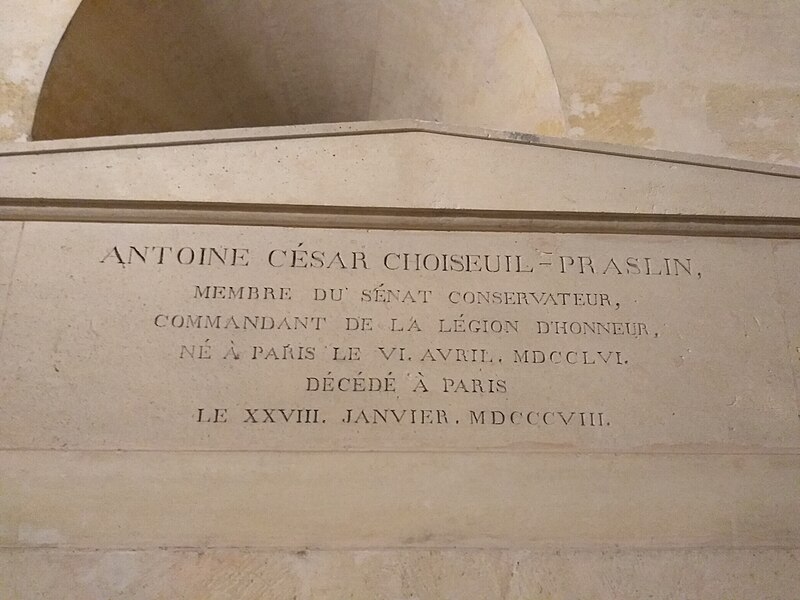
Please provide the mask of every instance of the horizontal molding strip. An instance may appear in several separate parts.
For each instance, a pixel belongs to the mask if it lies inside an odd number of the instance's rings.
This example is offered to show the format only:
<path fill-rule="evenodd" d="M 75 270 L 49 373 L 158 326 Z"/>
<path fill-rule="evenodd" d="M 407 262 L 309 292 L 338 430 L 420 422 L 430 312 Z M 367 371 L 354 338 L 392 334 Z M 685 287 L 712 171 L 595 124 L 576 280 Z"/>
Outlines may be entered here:
<path fill-rule="evenodd" d="M 433 447 L 423 449 L 386 448 L 370 449 L 356 448 L 306 449 L 254 448 L 246 449 L 186 447 L 178 448 L 155 448 L 133 447 L 106 448 L 98 447 L 0 447 L 0 460 L 5 455 L 19 453 L 120 455 L 135 454 L 194 455 L 198 454 L 217 455 L 347 455 L 492 455 L 583 456 L 587 455 L 623 457 L 713 457 L 726 458 L 738 456 L 745 457 L 800 457 L 800 448 L 794 447 L 779 448 L 775 447 L 753 448 L 749 447 L 713 448 L 688 447 L 677 445 L 672 448 L 639 449 L 627 450 L 623 449 L 575 448 L 522 448 L 496 447 L 458 448 L 441 448 Z"/>
<path fill-rule="evenodd" d="M 734 216 L 526 211 L 351 207 L 344 206 L 288 205 L 245 203 L 53 199 L 5 199 L 0 199 L 0 221 L 26 221 L 211 225 L 376 230 L 422 230 L 437 231 L 545 233 L 580 233 L 785 239 L 800 239 L 800 219 Z"/>

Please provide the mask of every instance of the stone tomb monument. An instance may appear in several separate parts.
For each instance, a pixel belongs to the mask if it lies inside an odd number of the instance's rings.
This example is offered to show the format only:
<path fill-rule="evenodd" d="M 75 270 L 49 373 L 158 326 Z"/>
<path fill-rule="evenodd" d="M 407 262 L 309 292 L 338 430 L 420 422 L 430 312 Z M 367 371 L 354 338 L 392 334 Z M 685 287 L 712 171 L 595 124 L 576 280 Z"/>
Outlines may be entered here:
<path fill-rule="evenodd" d="M 797 169 L 664 153 L 632 154 L 625 149 L 407 122 L 142 136 L 8 146 L 0 152 L 0 444 L 2 597 L 94 597 L 346 597 L 490 597 L 619 597 L 649 591 L 661 597 L 797 597 L 800 532 L 800 304 L 800 183 Z"/>

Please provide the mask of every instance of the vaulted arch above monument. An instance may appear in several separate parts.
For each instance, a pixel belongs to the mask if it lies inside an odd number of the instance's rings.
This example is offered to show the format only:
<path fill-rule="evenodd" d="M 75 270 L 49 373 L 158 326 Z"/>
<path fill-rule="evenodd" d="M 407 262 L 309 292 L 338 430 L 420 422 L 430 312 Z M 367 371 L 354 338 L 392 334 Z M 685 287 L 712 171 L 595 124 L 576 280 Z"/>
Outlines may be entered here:
<path fill-rule="evenodd" d="M 488 0 L 466 3 L 450 0 L 348 0 L 344 1 L 244 0 L 236 3 L 189 0 L 118 2 L 83 0 L 55 53 L 42 89 L 33 126 L 33 139 L 46 139 L 185 130 L 411 118 L 498 129 L 564 135 L 564 121 L 558 90 L 545 49 L 525 7 L 517 0 Z"/>

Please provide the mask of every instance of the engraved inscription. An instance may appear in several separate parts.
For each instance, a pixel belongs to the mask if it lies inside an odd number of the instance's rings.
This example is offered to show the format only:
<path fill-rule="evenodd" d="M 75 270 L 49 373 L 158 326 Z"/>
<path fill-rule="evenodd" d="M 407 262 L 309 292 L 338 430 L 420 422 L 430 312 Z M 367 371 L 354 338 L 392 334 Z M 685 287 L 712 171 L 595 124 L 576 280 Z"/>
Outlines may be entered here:
<path fill-rule="evenodd" d="M 515 283 L 522 286 L 537 282 L 536 274 L 546 271 L 577 280 L 597 276 L 700 277 L 690 257 L 572 255 L 534 248 L 530 254 L 473 254 L 395 251 L 349 251 L 298 242 L 294 245 L 259 249 L 218 246 L 163 246 L 151 244 L 119 244 L 104 252 L 101 264 L 114 263 L 126 267 L 251 267 L 266 276 L 270 284 L 251 279 L 246 286 L 202 281 L 189 287 L 188 299 L 237 302 L 237 307 L 278 309 L 281 304 L 290 311 L 299 304 L 313 309 L 316 314 L 272 313 L 157 313 L 151 321 L 156 328 L 173 330 L 179 341 L 183 330 L 269 334 L 289 332 L 302 339 L 280 346 L 254 344 L 232 337 L 219 345 L 209 337 L 200 344 L 179 343 L 178 357 L 182 360 L 280 361 L 309 363 L 304 375 L 281 374 L 291 382 L 292 398 L 311 399 L 330 395 L 368 398 L 369 408 L 336 407 L 240 408 L 232 422 L 279 426 L 327 424 L 326 414 L 342 424 L 395 426 L 400 425 L 474 426 L 523 425 L 534 427 L 608 427 L 611 423 L 600 409 L 590 405 L 578 410 L 499 410 L 490 403 L 478 409 L 458 406 L 457 401 L 445 407 L 428 407 L 429 402 L 468 395 L 486 401 L 494 397 L 518 396 L 522 388 L 515 367 L 622 368 L 630 364 L 622 350 L 589 347 L 587 338 L 658 338 L 643 321 L 608 320 L 607 311 L 619 312 L 623 304 L 610 293 L 592 290 L 464 289 L 440 285 L 433 289 L 414 288 L 416 273 L 429 272 L 484 276 L 483 286 L 491 286 L 494 274 L 515 275 Z M 374 288 L 314 287 L 310 278 L 290 288 L 281 278 L 285 269 L 361 271 L 383 279 Z M 597 309 L 590 320 L 542 320 L 538 309 L 552 308 L 571 309 Z M 203 424 L 230 424 L 229 408 L 197 408 L 195 422 Z M 523 308 L 519 318 L 494 318 L 461 311 L 495 310 L 501 307 Z M 410 338 L 407 346 L 390 346 L 394 333 L 427 334 L 423 341 Z M 501 348 L 473 347 L 495 336 L 510 338 Z M 376 363 L 392 363 L 403 378 L 399 383 L 397 374 L 373 369 Z M 414 367 L 440 366 L 438 374 L 402 371 Z M 317 346 L 315 333 L 330 333 L 333 344 Z M 356 314 L 377 304 L 384 309 L 379 316 Z M 566 336 L 576 340 L 555 349 L 551 340 Z M 407 398 L 425 403 L 408 409 Z M 394 408 L 374 407 L 395 400 Z M 414 312 L 419 306 L 427 309 L 424 315 Z"/>
<path fill-rule="evenodd" d="M 769 292 L 783 278 L 796 277 L 789 266 L 772 261 L 771 241 L 581 234 L 407 232 L 208 226 L 43 224 L 32 226 L 19 260 L 27 278 L 14 287 L 3 351 L 17 356 L 0 367 L 8 385 L 7 445 L 20 446 L 10 425 L 30 412 L 42 415 L 50 397 L 59 397 L 59 414 L 44 417 L 35 445 L 67 447 L 257 449 L 531 449 L 615 451 L 708 444 L 726 448 L 778 447 L 797 443 L 796 344 L 786 334 L 787 323 Z M 55 309 L 45 319 L 29 308 L 29 298 L 50 302 Z M 36 235 L 59 248 L 58 253 L 36 253 Z"/>

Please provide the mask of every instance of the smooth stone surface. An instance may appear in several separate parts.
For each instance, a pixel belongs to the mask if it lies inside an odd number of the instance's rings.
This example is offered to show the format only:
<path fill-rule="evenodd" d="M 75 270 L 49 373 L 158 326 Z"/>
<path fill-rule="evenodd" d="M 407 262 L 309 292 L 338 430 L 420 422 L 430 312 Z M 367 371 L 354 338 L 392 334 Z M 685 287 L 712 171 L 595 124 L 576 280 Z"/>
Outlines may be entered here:
<path fill-rule="evenodd" d="M 0 455 L 0 592 L 12 598 L 246 598 L 250 597 L 499 598 L 769 598 L 793 600 L 798 586 L 797 549 L 800 545 L 800 478 L 792 388 L 800 308 L 795 301 L 797 171 L 752 163 L 699 164 L 700 158 L 682 155 L 623 156 L 629 150 L 551 142 L 471 131 L 392 131 L 350 126 L 351 135 L 322 139 L 332 129 L 269 130 L 36 144 L 0 155 L 1 218 L 0 246 L 0 309 L 6 318 L 0 350 L 4 406 L 12 389 L 15 413 L 4 425 Z M 635 427 L 573 440 L 561 448 L 517 443 L 489 450 L 505 434 L 454 436 L 455 448 L 440 436 L 352 436 L 363 447 L 332 451 L 298 450 L 309 438 L 269 435 L 257 439 L 259 452 L 240 435 L 189 436 L 171 419 L 153 419 L 154 410 L 179 411 L 184 390 L 235 399 L 244 386 L 257 393 L 268 385 L 228 370 L 204 381 L 172 367 L 138 318 L 186 302 L 186 285 L 220 272 L 141 271 L 132 265 L 105 273 L 96 248 L 152 240 L 207 240 L 210 233 L 227 243 L 247 242 L 262 261 L 264 248 L 287 239 L 332 243 L 376 254 L 398 242 L 456 252 L 458 239 L 470 241 L 466 250 L 496 251 L 513 241 L 524 250 L 550 244 L 563 256 L 650 255 L 650 250 L 691 257 L 703 278 L 615 283 L 622 310 L 660 320 L 665 344 L 627 342 L 642 374 L 661 380 L 658 391 L 631 397 L 636 378 L 593 377 L 594 390 L 612 391 Z M 653 399 L 663 392 L 688 418 L 676 424 Z M 363 278 L 337 273 L 312 278 L 331 287 Z M 165 376 L 178 382 L 167 394 L 143 393 Z M 434 291 L 451 287 L 443 272 L 422 277 Z M 306 376 L 304 369 L 281 369 L 279 381 Z M 533 377 L 514 389 L 523 395 L 544 381 Z M 556 395 L 568 377 L 555 371 L 551 392 Z M 318 183 L 297 176 L 312 165 L 318 169 Z M 351 235 L 340 226 L 389 229 Z M 430 209 L 492 209 L 489 213 L 435 211 Z M 573 274 L 563 281 L 582 289 L 588 285 Z M 130 403 L 148 395 L 152 404 Z M 291 204 L 312 204 L 293 213 Z"/>
<path fill-rule="evenodd" d="M 0 469 L 4 483 L 0 512 L 4 517 L 0 546 L 8 548 L 117 549 L 202 548 L 352 549 L 377 548 L 500 548 L 539 549 L 582 548 L 600 551 L 618 547 L 666 548 L 800 548 L 800 514 L 796 502 L 800 489 L 800 457 L 771 455 L 594 454 L 361 452 L 131 452 L 2 451 Z"/>
<path fill-rule="evenodd" d="M 7 574 L 0 582 L 0 593 L 11 598 L 58 598 L 62 600 L 104 600 L 111 597 L 126 600 L 153 600 L 167 598 L 178 600 L 260 600 L 266 597 L 310 600 L 322 597 L 439 600 L 443 598 L 486 600 L 574 599 L 617 600 L 624 598 L 645 598 L 657 600 L 727 600 L 731 599 L 792 600 L 800 582 L 800 556 L 797 551 L 709 549 L 703 550 L 613 550 L 597 552 L 566 550 L 545 552 L 476 550 L 317 552 L 288 553 L 229 550 L 132 552 L 128 551 L 94 552 L 50 550 L 0 553 L 0 570 Z"/>
<path fill-rule="evenodd" d="M 232 4 L 199 5 L 191 0 L 113 6 L 101 0 L 85 0 L 77 11 L 56 52 L 42 88 L 32 133 L 35 140 L 151 132 L 389 119 L 413 117 L 434 121 L 563 136 L 564 120 L 557 87 L 544 47 L 525 7 L 516 0 L 484 0 L 476 4 L 448 0 L 353 0 L 334 2 L 318 0 L 245 0 Z"/>

